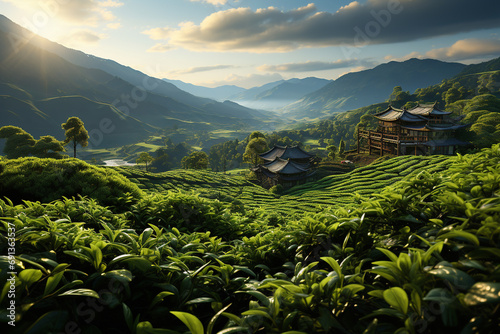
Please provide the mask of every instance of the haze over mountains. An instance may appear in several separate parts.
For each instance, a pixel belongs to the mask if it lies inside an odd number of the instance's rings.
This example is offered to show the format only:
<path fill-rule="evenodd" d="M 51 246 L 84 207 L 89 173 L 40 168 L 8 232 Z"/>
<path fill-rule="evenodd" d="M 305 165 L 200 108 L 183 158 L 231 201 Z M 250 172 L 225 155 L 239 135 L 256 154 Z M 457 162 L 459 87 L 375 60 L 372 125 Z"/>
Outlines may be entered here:
<path fill-rule="evenodd" d="M 418 88 L 423 88 L 440 82 L 444 79 L 453 77 L 467 66 L 459 63 L 451 63 L 428 59 L 411 59 L 403 62 L 392 61 L 375 67 L 371 69 L 344 75 L 320 89 L 305 96 L 294 103 L 283 108 L 284 116 L 299 119 L 321 117 L 332 113 L 350 110 L 384 101 L 388 98 L 395 86 L 402 86 L 403 90 L 413 92 Z"/>
<path fill-rule="evenodd" d="M 395 86 L 402 86 L 403 90 L 412 92 L 416 89 L 436 84 L 461 72 L 467 66 L 457 63 L 450 63 L 429 59 L 412 59 L 402 62 L 391 62 L 362 71 L 344 75 L 335 80 L 312 78 L 282 80 L 249 89 L 229 85 L 215 88 L 203 87 L 172 80 L 154 78 L 111 60 L 104 59 L 73 50 L 35 35 L 0 14 L 0 125 L 17 125 L 36 136 L 51 134 L 62 140 L 63 133 L 59 126 L 71 116 L 81 117 L 93 138 L 94 147 L 114 147 L 137 142 L 162 129 L 180 126 L 194 131 L 226 128 L 248 130 L 273 130 L 276 126 L 299 120 L 310 120 L 329 117 L 334 113 L 350 110 L 386 100 Z"/>
<path fill-rule="evenodd" d="M 229 86 L 210 88 L 188 84 L 178 81 L 164 79 L 194 94 L 200 94 L 224 100 L 228 99 L 250 108 L 270 110 L 280 113 L 282 118 L 292 120 L 303 120 L 327 117 L 333 113 L 355 109 L 386 100 L 395 86 L 402 86 L 403 90 L 413 93 L 416 89 L 430 86 L 439 83 L 444 79 L 451 78 L 462 71 L 467 66 L 459 63 L 453 63 L 430 59 L 417 59 L 413 58 L 402 62 L 393 61 L 379 65 L 371 69 L 346 74 L 335 80 L 330 80 L 315 78 L 281 80 L 245 90 L 241 87 Z M 235 94 L 229 94 L 235 90 L 241 90 Z"/>
<path fill-rule="evenodd" d="M 150 77 L 140 72 L 112 61 L 88 55 L 78 51 L 69 49 L 32 34 L 4 17 L 0 15 L 0 96 L 1 100 L 0 125 L 13 125 L 21 127 L 36 137 L 47 134 L 62 138 L 64 133 L 59 126 L 71 116 L 76 116 L 82 119 L 94 140 L 94 146 L 103 147 L 121 146 L 143 139 L 161 129 L 180 125 L 194 130 L 229 127 L 235 129 L 248 126 L 259 128 L 267 126 L 263 121 L 270 122 L 269 114 L 243 107 L 231 102 L 221 103 L 211 99 L 197 97 L 159 79 Z"/>

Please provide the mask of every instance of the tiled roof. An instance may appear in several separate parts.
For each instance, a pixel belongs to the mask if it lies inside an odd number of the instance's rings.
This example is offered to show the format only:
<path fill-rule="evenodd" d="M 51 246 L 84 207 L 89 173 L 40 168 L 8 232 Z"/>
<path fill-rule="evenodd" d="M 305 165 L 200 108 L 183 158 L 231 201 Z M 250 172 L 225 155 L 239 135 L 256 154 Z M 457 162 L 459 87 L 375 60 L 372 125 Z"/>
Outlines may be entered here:
<path fill-rule="evenodd" d="M 260 166 L 265 169 L 273 173 L 286 174 L 296 174 L 306 172 L 309 170 L 309 164 L 302 164 L 294 162 L 290 160 L 285 160 L 277 157 L 271 162 L 266 163 Z"/>
<path fill-rule="evenodd" d="M 420 122 L 427 121 L 427 118 L 420 115 L 413 115 L 410 111 L 393 108 L 391 105 L 389 108 L 382 112 L 375 114 L 376 118 L 383 121 L 394 121 L 399 120 L 407 122 Z"/>
<path fill-rule="evenodd" d="M 411 114 L 418 115 L 426 116 L 433 115 L 448 115 L 452 113 L 450 112 L 442 111 L 435 107 L 436 103 L 432 103 L 434 104 L 419 104 L 413 108 L 408 110 Z"/>
<path fill-rule="evenodd" d="M 308 159 L 314 156 L 304 151 L 298 146 L 281 146 L 275 145 L 272 149 L 260 155 L 261 158 L 267 161 L 273 161 L 276 157 L 287 160 L 288 159 Z"/>

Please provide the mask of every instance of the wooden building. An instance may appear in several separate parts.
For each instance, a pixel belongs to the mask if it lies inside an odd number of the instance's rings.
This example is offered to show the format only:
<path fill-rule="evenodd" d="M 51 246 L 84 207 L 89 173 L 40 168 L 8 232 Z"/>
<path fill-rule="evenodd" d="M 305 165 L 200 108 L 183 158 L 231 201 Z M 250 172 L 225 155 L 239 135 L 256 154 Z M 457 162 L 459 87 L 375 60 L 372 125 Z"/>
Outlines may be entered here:
<path fill-rule="evenodd" d="M 390 106 L 384 111 L 374 115 L 379 121 L 378 127 L 376 131 L 363 130 L 358 129 L 357 146 L 358 154 L 363 148 L 367 149 L 371 155 L 374 150 L 379 152 L 381 156 L 385 153 L 396 155 L 426 155 L 439 154 L 450 155 L 455 154 L 458 147 L 471 144 L 455 138 L 455 131 L 468 126 L 466 125 L 456 124 L 451 116 L 451 112 L 439 110 L 435 104 L 419 104 L 415 107 L 409 110 L 403 109 L 397 109 Z"/>
<path fill-rule="evenodd" d="M 279 146 L 275 145 L 271 150 L 259 155 L 265 161 L 252 169 L 256 174 L 262 186 L 268 188 L 278 184 L 288 187 L 298 184 L 305 183 L 307 179 L 315 174 L 314 168 L 316 161 L 314 156 L 306 152 L 297 146 Z"/>

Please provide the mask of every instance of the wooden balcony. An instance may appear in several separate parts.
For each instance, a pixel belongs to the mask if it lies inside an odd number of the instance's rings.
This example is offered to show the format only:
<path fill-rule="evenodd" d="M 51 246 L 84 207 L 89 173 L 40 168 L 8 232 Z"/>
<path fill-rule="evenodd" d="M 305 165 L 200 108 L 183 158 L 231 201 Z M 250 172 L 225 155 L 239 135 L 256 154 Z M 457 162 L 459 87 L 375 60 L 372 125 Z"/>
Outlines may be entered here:
<path fill-rule="evenodd" d="M 384 151 L 393 154 L 399 155 L 401 145 L 408 145 L 415 146 L 415 155 L 417 146 L 421 145 L 429 140 L 428 136 L 410 136 L 402 134 L 396 134 L 380 132 L 376 131 L 364 130 L 358 130 L 358 154 L 360 147 L 360 139 L 363 138 L 367 139 L 368 143 L 369 154 L 371 154 L 373 149 L 379 150 L 382 157 Z"/>

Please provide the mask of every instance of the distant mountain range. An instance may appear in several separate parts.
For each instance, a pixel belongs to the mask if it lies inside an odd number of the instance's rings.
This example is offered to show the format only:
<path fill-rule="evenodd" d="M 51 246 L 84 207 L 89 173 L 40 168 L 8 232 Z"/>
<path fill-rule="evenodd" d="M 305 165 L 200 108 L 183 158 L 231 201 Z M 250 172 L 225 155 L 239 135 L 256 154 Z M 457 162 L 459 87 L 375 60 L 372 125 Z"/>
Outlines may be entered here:
<path fill-rule="evenodd" d="M 180 80 L 170 80 L 165 78 L 164 81 L 170 83 L 174 85 L 178 88 L 191 94 L 201 97 L 208 98 L 216 100 L 220 102 L 230 99 L 230 97 L 234 95 L 242 92 L 247 89 L 233 85 L 225 85 L 213 88 L 195 85 L 194 84 L 186 83 Z"/>
<path fill-rule="evenodd" d="M 318 90 L 332 81 L 313 77 L 308 78 L 300 79 L 295 78 L 287 80 L 282 80 L 269 83 L 259 87 L 255 87 L 231 96 L 228 98 L 231 100 L 248 107 L 252 108 L 270 110 L 276 110 L 296 101 L 307 94 Z"/>
<path fill-rule="evenodd" d="M 283 116 L 296 119 L 313 119 L 328 116 L 336 112 L 351 110 L 386 100 L 392 92 L 395 86 L 401 86 L 403 90 L 413 92 L 418 88 L 423 88 L 440 82 L 444 79 L 453 77 L 467 66 L 459 63 L 452 63 L 429 59 L 411 59 L 403 62 L 392 61 L 363 71 L 345 74 L 322 88 L 305 96 L 299 100 L 282 108 Z"/>
<path fill-rule="evenodd" d="M 387 100 L 395 86 L 400 86 L 411 93 L 417 89 L 437 84 L 464 71 L 485 71 L 495 66 L 498 61 L 468 66 L 429 59 L 412 59 L 402 62 L 393 61 L 367 70 L 344 75 L 335 80 L 312 78 L 282 80 L 249 89 L 233 86 L 209 88 L 166 79 L 157 79 L 111 60 L 103 59 L 61 46 L 35 35 L 0 14 L 0 125 L 17 125 L 37 137 L 49 134 L 62 140 L 63 134 L 60 125 L 72 116 L 81 117 L 92 137 L 90 142 L 96 147 L 115 147 L 140 141 L 162 129 L 180 126 L 191 130 L 232 129 L 258 130 L 267 131 L 287 122 L 311 120 L 328 117 L 335 113 L 359 108 Z"/>
<path fill-rule="evenodd" d="M 241 106 L 234 103 L 221 103 L 214 100 L 195 96 L 178 88 L 174 85 L 159 79 L 150 77 L 140 72 L 112 61 L 85 54 L 79 51 L 69 49 L 33 34 L 4 17 L 0 15 L 0 99 L 2 108 L 0 110 L 0 125 L 17 125 L 36 136 L 49 134 L 60 138 L 64 136 L 60 126 L 71 116 L 81 117 L 91 135 L 95 136 L 94 143 L 96 147 L 112 147 L 137 142 L 160 129 L 180 125 L 192 129 L 230 128 L 235 129 L 251 126 L 257 128 L 269 126 L 270 114 Z"/>
<path fill-rule="evenodd" d="M 198 96 L 214 99 L 220 101 L 229 100 L 245 106 L 251 108 L 263 110 L 276 110 L 296 101 L 305 95 L 321 88 L 332 81 L 331 80 L 309 77 L 310 78 L 299 79 L 295 78 L 287 80 L 281 80 L 248 89 L 232 85 L 228 85 L 212 88 L 195 85 L 178 80 L 162 79 L 185 91 Z"/>

